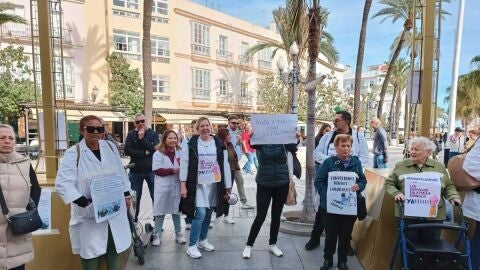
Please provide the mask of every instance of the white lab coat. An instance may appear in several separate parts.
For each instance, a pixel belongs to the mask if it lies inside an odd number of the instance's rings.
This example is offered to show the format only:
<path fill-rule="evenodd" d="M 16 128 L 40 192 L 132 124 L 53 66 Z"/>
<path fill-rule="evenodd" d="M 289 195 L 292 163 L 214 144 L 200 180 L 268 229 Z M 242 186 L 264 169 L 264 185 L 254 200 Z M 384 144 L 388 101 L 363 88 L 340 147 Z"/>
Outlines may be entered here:
<path fill-rule="evenodd" d="M 466 172 L 480 182 L 480 141 L 477 141 L 472 149 L 467 154 L 463 164 L 463 168 Z M 473 191 L 468 191 L 466 194 L 463 205 L 463 209 L 464 215 L 477 221 L 480 221 L 480 194 Z"/>
<path fill-rule="evenodd" d="M 115 172 L 118 176 L 122 178 L 125 192 L 130 190 L 130 184 L 117 150 L 114 145 L 109 146 L 107 141 L 99 140 L 100 146 L 101 162 L 87 146 L 84 140 L 79 142 L 80 154 L 77 167 L 77 147 L 73 146 L 66 150 L 56 178 L 56 190 L 66 204 L 71 204 L 70 233 L 70 237 L 73 254 L 78 254 L 85 259 L 89 259 L 98 257 L 106 253 L 107 249 L 108 231 L 108 227 L 110 227 L 117 253 L 124 251 L 131 245 L 131 237 L 130 228 L 126 212 L 126 207 L 122 207 L 120 213 L 116 216 L 104 222 L 96 223 L 94 216 L 92 204 L 83 208 L 71 202 L 83 196 L 87 198 L 91 198 L 90 185 L 92 177 L 111 172 Z"/>
<path fill-rule="evenodd" d="M 352 137 L 353 141 L 351 151 L 351 156 L 357 156 L 361 163 L 363 168 L 367 167 L 368 161 L 368 146 L 365 138 L 363 134 L 359 134 L 356 130 L 352 130 Z M 324 160 L 333 155 L 337 155 L 328 149 L 333 147 L 333 141 L 331 146 L 329 143 L 333 135 L 334 131 L 330 131 L 323 136 L 319 142 L 318 146 L 315 148 L 313 156 L 316 161 L 321 164 Z"/>
<path fill-rule="evenodd" d="M 154 190 L 154 196 L 153 215 L 155 216 L 169 214 L 179 214 L 180 196 L 180 182 L 178 174 L 172 174 L 174 175 L 162 176 L 155 175 Z M 152 165 L 152 170 L 154 171 L 161 168 L 168 169 L 180 168 L 180 150 L 175 150 L 174 162 L 172 163 L 169 157 L 160 151 L 156 151 L 153 156 Z"/>

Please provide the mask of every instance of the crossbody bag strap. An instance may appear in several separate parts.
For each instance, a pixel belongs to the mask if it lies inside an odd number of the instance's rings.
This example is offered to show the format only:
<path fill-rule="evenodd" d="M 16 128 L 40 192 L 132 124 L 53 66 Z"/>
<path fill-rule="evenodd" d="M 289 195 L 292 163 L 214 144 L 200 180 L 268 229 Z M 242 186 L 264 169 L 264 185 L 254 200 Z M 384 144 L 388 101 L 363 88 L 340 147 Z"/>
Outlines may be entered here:
<path fill-rule="evenodd" d="M 0 204 L 2 209 L 2 213 L 6 216 L 8 217 L 9 211 L 8 206 L 7 208 L 6 202 L 4 197 L 3 192 L 1 188 L 1 184 L 0 186 Z"/>

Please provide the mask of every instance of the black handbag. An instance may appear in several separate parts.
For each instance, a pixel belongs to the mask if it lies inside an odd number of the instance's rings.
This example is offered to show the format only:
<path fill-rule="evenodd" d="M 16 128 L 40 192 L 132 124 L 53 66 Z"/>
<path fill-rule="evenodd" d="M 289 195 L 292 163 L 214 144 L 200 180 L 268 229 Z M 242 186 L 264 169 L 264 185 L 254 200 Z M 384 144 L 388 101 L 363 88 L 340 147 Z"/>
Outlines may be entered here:
<path fill-rule="evenodd" d="M 357 192 L 357 217 L 360 221 L 365 219 L 367 215 L 366 200 L 364 196 L 359 192 Z"/>
<path fill-rule="evenodd" d="M 2 209 L 2 213 L 6 216 L 8 224 L 11 230 L 14 235 L 20 235 L 30 233 L 42 227 L 42 221 L 40 217 L 36 206 L 34 201 L 30 197 L 29 203 L 26 207 L 27 211 L 14 215 L 10 216 L 8 207 L 7 207 L 3 192 L 0 185 L 0 204 Z"/>
<path fill-rule="evenodd" d="M 297 153 L 292 153 L 293 159 L 293 173 L 299 180 L 301 177 L 302 173 L 302 169 L 301 164 L 296 154 Z"/>

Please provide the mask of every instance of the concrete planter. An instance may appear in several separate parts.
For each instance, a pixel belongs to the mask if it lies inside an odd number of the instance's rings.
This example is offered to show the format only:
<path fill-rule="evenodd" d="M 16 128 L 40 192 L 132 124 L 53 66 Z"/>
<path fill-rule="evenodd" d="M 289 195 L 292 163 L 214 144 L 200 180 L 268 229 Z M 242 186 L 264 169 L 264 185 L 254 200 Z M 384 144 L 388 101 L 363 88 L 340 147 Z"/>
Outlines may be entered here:
<path fill-rule="evenodd" d="M 301 215 L 301 211 L 285 211 L 287 212 L 283 212 L 283 214 L 287 220 L 281 222 L 280 227 L 280 231 L 287 234 L 297 235 L 304 236 L 310 236 L 313 228 L 313 223 L 304 223 L 299 221 Z"/>

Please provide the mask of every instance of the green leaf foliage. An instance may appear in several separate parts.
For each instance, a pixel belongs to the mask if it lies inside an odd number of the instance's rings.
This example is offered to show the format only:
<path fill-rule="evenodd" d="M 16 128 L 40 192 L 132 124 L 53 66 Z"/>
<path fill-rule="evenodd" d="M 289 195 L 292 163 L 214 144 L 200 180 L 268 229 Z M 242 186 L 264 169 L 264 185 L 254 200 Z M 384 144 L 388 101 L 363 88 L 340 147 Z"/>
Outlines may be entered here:
<path fill-rule="evenodd" d="M 29 58 L 24 53 L 24 47 L 15 47 L 10 45 L 0 51 L 0 118 L 1 122 L 7 122 L 17 118 L 22 114 L 19 108 L 20 103 L 33 101 L 35 96 L 34 84 L 31 78 L 32 71 L 29 67 Z"/>
<path fill-rule="evenodd" d="M 132 68 L 126 59 L 115 53 L 113 53 L 105 60 L 108 62 L 111 73 L 111 77 L 109 83 L 109 88 L 111 95 L 111 104 L 115 106 L 123 106 L 128 107 L 127 115 L 130 116 L 142 111 L 144 102 L 143 95 L 143 89 L 142 82 L 139 70 L 136 68 Z"/>

